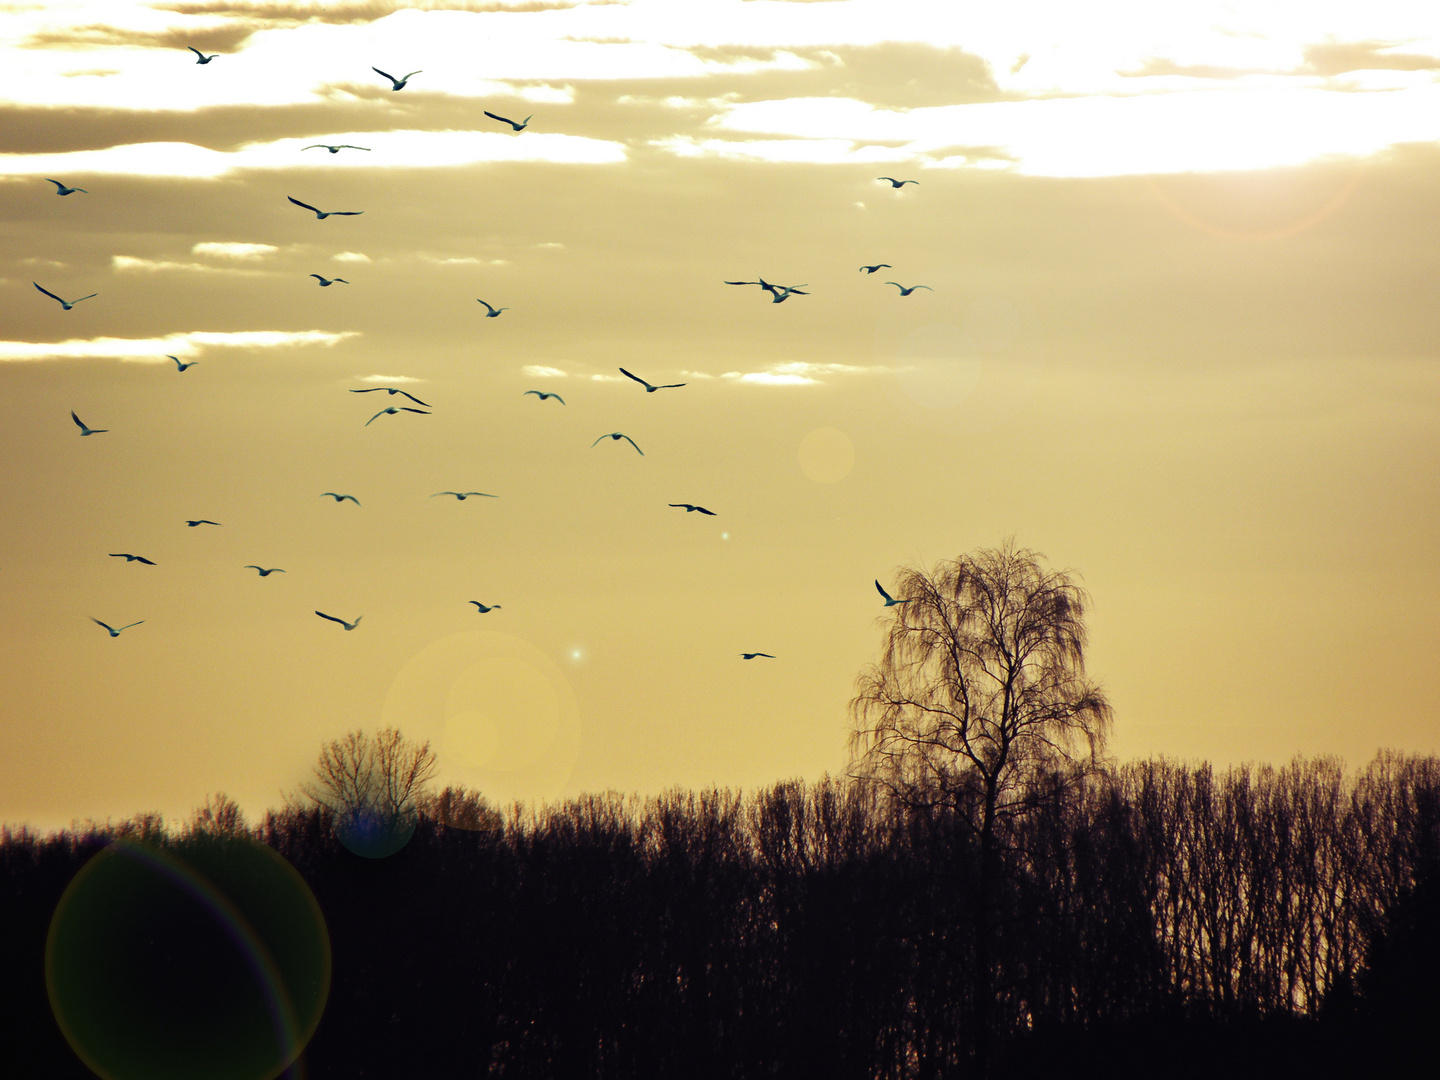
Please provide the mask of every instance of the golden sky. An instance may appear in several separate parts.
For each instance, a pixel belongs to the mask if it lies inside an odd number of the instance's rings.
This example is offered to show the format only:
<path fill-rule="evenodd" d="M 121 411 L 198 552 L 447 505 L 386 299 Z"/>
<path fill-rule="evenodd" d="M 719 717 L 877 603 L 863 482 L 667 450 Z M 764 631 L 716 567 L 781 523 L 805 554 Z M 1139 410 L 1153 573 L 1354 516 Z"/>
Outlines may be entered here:
<path fill-rule="evenodd" d="M 43 827 L 152 809 L 179 817 L 220 789 L 255 815 L 302 781 L 325 740 L 390 723 L 438 749 L 442 781 L 466 783 L 503 802 L 595 791 L 755 785 L 843 770 L 855 675 L 878 657 L 885 615 L 872 581 L 1013 538 L 1077 574 L 1093 596 L 1088 667 L 1116 707 L 1112 753 L 1239 761 L 1328 753 L 1360 763 L 1381 747 L 1440 752 L 1440 718 L 1429 688 L 1440 642 L 1440 368 L 1440 12 L 1398 3 L 1019 3 L 989 6 L 891 0 L 539 3 L 45 2 L 0 6 L 0 389 L 9 405 L 0 440 L 0 820 Z M 807 290 L 783 303 L 722 282 L 758 278 Z M 617 369 L 684 387 L 649 394 Z M 286 198 L 363 215 L 318 219 Z M 371 69 L 416 76 L 399 92 Z M 350 633 L 313 612 L 364 620 Z"/>

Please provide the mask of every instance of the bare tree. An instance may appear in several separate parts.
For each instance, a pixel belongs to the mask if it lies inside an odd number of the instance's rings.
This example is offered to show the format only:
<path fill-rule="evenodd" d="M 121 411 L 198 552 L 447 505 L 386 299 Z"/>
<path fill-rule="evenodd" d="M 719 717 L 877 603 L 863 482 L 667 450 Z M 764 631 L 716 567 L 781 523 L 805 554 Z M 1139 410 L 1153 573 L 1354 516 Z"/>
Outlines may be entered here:
<path fill-rule="evenodd" d="M 237 803 L 223 792 L 208 795 L 204 804 L 195 810 L 187 830 L 188 836 L 201 833 L 212 836 L 232 837 L 242 835 L 248 835 L 250 831 L 243 812 Z"/>
<path fill-rule="evenodd" d="M 957 816 L 978 839 L 979 865 L 974 885 L 975 1006 L 972 1055 L 981 1076 L 987 1068 L 990 1012 L 994 996 L 991 917 L 1001 828 L 1010 820 L 1029 811 L 1099 762 L 1112 711 L 1100 688 L 1085 678 L 1083 617 L 1088 596 L 1065 572 L 1043 570 L 1038 553 L 1006 544 L 939 564 L 932 572 L 903 567 L 881 661 L 861 674 L 852 704 L 852 777 L 878 785 L 906 806 L 929 806 Z"/>
<path fill-rule="evenodd" d="M 313 802 L 334 815 L 337 832 L 348 847 L 363 846 L 362 854 L 370 854 L 375 847 L 384 848 L 402 829 L 406 840 L 419 812 L 419 804 L 437 770 L 437 762 L 428 742 L 414 744 L 394 728 L 383 728 L 372 739 L 359 729 L 324 746 L 314 772 L 315 779 L 301 784 L 300 791 Z"/>

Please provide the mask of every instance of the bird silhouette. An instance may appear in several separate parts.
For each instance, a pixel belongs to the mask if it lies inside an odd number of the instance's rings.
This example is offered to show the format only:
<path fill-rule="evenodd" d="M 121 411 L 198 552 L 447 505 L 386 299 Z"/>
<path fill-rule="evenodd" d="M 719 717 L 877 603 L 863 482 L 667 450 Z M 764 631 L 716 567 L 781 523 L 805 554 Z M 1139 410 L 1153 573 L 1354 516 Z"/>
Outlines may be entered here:
<path fill-rule="evenodd" d="M 472 600 L 468 602 L 476 605 L 479 613 L 483 614 L 491 611 L 500 609 L 502 605 L 495 605 L 487 606 L 477 601 Z"/>
<path fill-rule="evenodd" d="M 469 496 L 498 497 L 498 496 L 476 491 L 464 492 L 444 491 L 439 493 L 435 493 L 429 497 L 437 497 L 447 495 L 451 495 L 455 497 L 460 501 L 464 501 Z"/>
<path fill-rule="evenodd" d="M 211 525 L 218 526 L 222 524 L 205 519 L 199 519 L 197 520 L 186 520 L 186 525 L 193 528 L 202 525 Z"/>
<path fill-rule="evenodd" d="M 802 295 L 809 295 L 801 286 L 787 287 L 780 286 L 770 288 L 773 298 L 772 302 L 778 304 L 789 298 L 791 294 Z"/>
<path fill-rule="evenodd" d="M 32 282 L 37 290 L 57 301 L 62 305 L 63 310 L 68 311 L 72 309 L 75 305 L 86 299 L 91 298 L 99 294 L 91 294 L 73 301 L 68 302 L 59 297 L 40 286 L 36 283 Z"/>
<path fill-rule="evenodd" d="M 362 426 L 367 426 L 382 415 L 391 414 L 397 414 L 401 411 L 407 411 L 424 415 L 429 415 L 431 414 L 422 410 L 408 407 L 387 407 L 374 415 Z"/>
<path fill-rule="evenodd" d="M 887 176 L 877 177 L 877 180 L 884 180 L 890 182 L 893 188 L 899 189 L 905 184 L 910 183 L 919 185 L 917 180 L 897 180 Z"/>
<path fill-rule="evenodd" d="M 563 398 L 558 393 L 529 390 L 522 393 L 522 396 L 533 394 L 537 396 L 542 402 L 550 398 L 558 400 L 562 405 L 566 404 Z"/>
<path fill-rule="evenodd" d="M 251 564 L 247 564 L 242 568 L 249 568 L 256 569 L 260 577 L 266 577 L 275 572 L 287 572 L 283 569 L 279 568 L 271 568 L 267 569 Z"/>
<path fill-rule="evenodd" d="M 114 628 L 103 622 L 92 617 L 92 621 L 106 629 L 112 638 L 118 637 L 122 631 L 136 625 L 139 625 L 145 621 L 143 620 L 118 628 Z"/>
<path fill-rule="evenodd" d="M 616 432 L 601 436 L 592 444 L 592 448 L 605 438 L 609 437 L 613 440 L 625 439 L 643 456 L 643 452 L 628 435 Z"/>
<path fill-rule="evenodd" d="M 477 302 L 479 302 L 487 308 L 487 317 L 491 318 L 498 317 L 503 310 L 508 310 L 508 307 L 494 308 L 486 302 L 477 298 Z"/>
<path fill-rule="evenodd" d="M 337 153 L 342 149 L 355 149 L 369 152 L 372 149 L 348 144 L 340 144 L 336 145 L 324 144 L 312 144 L 312 145 L 302 148 L 302 152 L 312 148 L 322 148 L 328 150 L 332 155 Z"/>
<path fill-rule="evenodd" d="M 211 54 L 207 56 L 192 46 L 187 46 L 188 49 L 196 54 L 197 58 L 196 64 L 207 64 L 221 54 Z"/>
<path fill-rule="evenodd" d="M 357 627 L 359 622 L 363 616 L 359 616 L 352 622 L 347 622 L 343 619 L 332 616 L 316 610 L 315 614 L 325 619 L 339 623 L 348 631 L 351 631 Z"/>
<path fill-rule="evenodd" d="M 925 289 L 928 291 L 935 291 L 928 286 L 920 285 L 912 286 L 907 288 L 893 281 L 887 281 L 885 283 L 894 285 L 901 290 L 900 294 L 902 297 L 907 296 L 917 289 Z"/>
<path fill-rule="evenodd" d="M 680 508 L 684 508 L 687 512 L 698 512 L 710 516 L 716 516 L 712 511 L 700 506 L 689 504 L 667 504 L 668 506 Z"/>
<path fill-rule="evenodd" d="M 421 73 L 421 70 L 413 71 L 402 78 L 397 80 L 395 77 L 372 66 L 372 70 L 376 72 L 392 82 L 392 91 L 398 91 L 404 88 L 411 77 L 415 74 Z"/>
<path fill-rule="evenodd" d="M 361 505 L 356 497 L 350 495 L 331 492 L 325 492 L 319 497 L 324 497 L 328 496 L 333 498 L 337 503 L 347 500 L 354 502 L 357 506 Z"/>
<path fill-rule="evenodd" d="M 330 216 L 357 216 L 364 213 L 363 211 L 357 212 L 340 212 L 336 211 L 328 212 L 323 212 L 312 206 L 304 203 L 292 197 L 287 196 L 287 199 L 292 203 L 315 213 L 318 219 L 322 220 Z"/>
<path fill-rule="evenodd" d="M 50 178 L 46 178 L 48 182 L 55 184 L 58 190 L 56 194 L 60 196 L 67 196 L 75 192 L 88 193 L 87 189 L 83 189 L 76 187 L 69 187 L 56 180 Z"/>
<path fill-rule="evenodd" d="M 337 278 L 333 279 L 327 279 L 320 275 L 311 273 L 313 274 L 308 275 L 315 278 L 319 281 L 320 287 L 327 287 L 337 282 L 348 284 L 350 283 L 344 279 Z"/>
<path fill-rule="evenodd" d="M 157 565 L 153 562 L 143 557 L 137 555 L 125 553 L 106 553 L 111 557 L 120 557 L 125 559 L 129 562 L 139 562 L 146 565 Z"/>
<path fill-rule="evenodd" d="M 363 389 L 353 389 L 349 392 L 362 393 L 384 391 L 391 395 L 400 394 L 420 405 L 430 409 L 430 406 L 426 403 L 406 392 L 397 388 L 387 387 L 374 387 Z"/>
<path fill-rule="evenodd" d="M 190 367 L 200 362 L 199 361 L 181 362 L 177 356 L 166 354 L 168 358 L 175 362 L 177 366 L 178 372 L 182 373 Z"/>
<path fill-rule="evenodd" d="M 106 433 L 111 429 L 92 429 L 87 426 L 81 421 L 72 409 L 71 415 L 74 421 L 81 429 L 80 433 L 82 437 L 92 435 L 98 433 Z"/>
<path fill-rule="evenodd" d="M 880 594 L 884 599 L 884 607 L 888 607 L 900 605 L 911 602 L 911 599 L 903 600 L 897 600 L 890 595 L 880 584 L 877 578 L 875 585 Z"/>
<path fill-rule="evenodd" d="M 629 378 L 642 384 L 645 388 L 647 392 L 651 393 L 663 388 L 679 388 L 687 384 L 672 384 L 656 385 L 650 384 L 645 380 L 629 372 L 621 366 L 618 370 Z"/>
<path fill-rule="evenodd" d="M 527 126 L 531 117 L 527 116 L 524 122 L 518 123 L 510 119 L 488 111 L 484 111 L 485 115 L 493 119 L 509 124 L 517 132 L 524 130 Z"/>
<path fill-rule="evenodd" d="M 750 660 L 757 657 L 776 658 L 771 654 L 766 654 L 762 652 L 752 652 L 739 654 L 746 660 Z"/>
<path fill-rule="evenodd" d="M 863 266 L 858 269 L 862 272 L 865 272 L 872 275 L 880 269 L 883 268 L 894 268 L 889 264 L 877 264 L 869 266 Z"/>

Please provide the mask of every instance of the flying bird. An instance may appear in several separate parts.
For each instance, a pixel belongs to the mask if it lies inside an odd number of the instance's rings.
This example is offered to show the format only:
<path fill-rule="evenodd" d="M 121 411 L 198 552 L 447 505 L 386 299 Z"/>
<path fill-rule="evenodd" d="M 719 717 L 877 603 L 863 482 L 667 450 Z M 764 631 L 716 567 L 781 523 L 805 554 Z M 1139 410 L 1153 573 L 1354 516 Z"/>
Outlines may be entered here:
<path fill-rule="evenodd" d="M 118 637 L 122 631 L 136 625 L 139 625 L 145 621 L 143 620 L 118 628 L 114 628 L 99 620 L 92 617 L 92 621 L 100 625 L 107 630 L 112 638 Z"/>
<path fill-rule="evenodd" d="M 74 301 L 68 302 L 59 297 L 40 286 L 36 283 L 32 282 L 39 291 L 60 303 L 64 311 L 69 311 L 77 304 L 86 299 L 91 298 L 99 294 L 90 294 Z"/>
<path fill-rule="evenodd" d="M 125 559 L 129 562 L 139 562 L 146 565 L 157 565 L 153 562 L 143 557 L 137 555 L 125 553 L 106 553 L 111 557 L 120 557 Z"/>
<path fill-rule="evenodd" d="M 762 652 L 752 652 L 739 654 L 746 660 L 750 660 L 757 657 L 776 658 L 771 654 L 766 654 Z"/>
<path fill-rule="evenodd" d="M 221 54 L 210 54 L 208 56 L 192 46 L 187 46 L 188 49 L 196 54 L 197 58 L 196 64 L 207 64 Z"/>
<path fill-rule="evenodd" d="M 345 148 L 369 151 L 372 149 L 348 144 L 331 145 L 327 144 L 312 144 L 312 145 L 302 148 L 302 152 L 312 148 L 322 148 L 326 149 L 332 154 L 337 154 L 340 150 Z"/>
<path fill-rule="evenodd" d="M 242 568 L 249 568 L 256 569 L 260 577 L 265 577 L 275 572 L 287 572 L 283 569 L 279 568 L 272 568 L 266 569 L 252 564 L 248 564 Z"/>
<path fill-rule="evenodd" d="M 197 520 L 186 520 L 186 525 L 193 528 L 202 525 L 213 525 L 218 526 L 222 523 L 218 523 L 205 519 L 201 519 Z"/>
<path fill-rule="evenodd" d="M 390 395 L 400 394 L 420 405 L 430 409 L 430 406 L 426 403 L 406 392 L 397 388 L 387 387 L 373 387 L 364 389 L 353 389 L 349 392 L 362 393 L 373 392 L 384 390 Z"/>
<path fill-rule="evenodd" d="M 877 177 L 877 180 L 884 180 L 890 182 L 893 188 L 897 189 L 908 183 L 918 184 L 919 182 L 915 180 L 897 180 L 887 176 Z"/>
<path fill-rule="evenodd" d="M 487 606 L 477 601 L 472 600 L 468 602 L 476 605 L 479 613 L 483 614 L 491 611 L 500 609 L 501 605 L 495 605 Z"/>
<path fill-rule="evenodd" d="M 858 269 L 861 271 L 872 275 L 880 269 L 883 268 L 894 268 L 889 264 L 877 264 L 869 266 L 863 266 Z"/>
<path fill-rule="evenodd" d="M 558 400 L 562 405 L 566 404 L 563 398 L 558 393 L 530 390 L 522 393 L 522 396 L 533 394 L 537 396 L 541 402 L 550 398 Z"/>
<path fill-rule="evenodd" d="M 397 80 L 394 76 L 388 74 L 372 66 L 372 70 L 376 72 L 392 82 L 392 91 L 398 91 L 404 88 L 411 77 L 415 74 L 421 73 L 421 70 L 413 71 L 402 78 Z"/>
<path fill-rule="evenodd" d="M 190 367 L 198 363 L 200 361 L 182 362 L 175 355 L 166 354 L 168 358 L 172 359 L 176 363 L 178 371 L 182 373 Z"/>
<path fill-rule="evenodd" d="M 527 116 L 524 122 L 518 123 L 510 119 L 488 111 L 484 111 L 485 115 L 491 118 L 511 125 L 514 131 L 518 132 L 524 130 L 528 125 L 531 116 Z"/>
<path fill-rule="evenodd" d="M 364 426 L 368 426 L 375 419 L 382 415 L 391 414 L 397 414 L 401 411 L 407 411 L 424 415 L 429 415 L 431 414 L 422 410 L 408 407 L 388 407 L 378 412 L 368 420 Z"/>
<path fill-rule="evenodd" d="M 621 433 L 616 432 L 601 436 L 592 444 L 592 448 L 602 440 L 607 437 L 617 441 L 622 438 L 627 441 L 644 457 L 643 453 L 630 437 Z"/>
<path fill-rule="evenodd" d="M 684 508 L 687 512 L 698 512 L 710 516 L 716 516 L 712 511 L 700 506 L 689 504 L 667 504 L 668 506 L 680 508 Z"/>
<path fill-rule="evenodd" d="M 81 429 L 80 433 L 82 437 L 98 433 L 105 433 L 111 429 L 92 429 L 88 427 L 81 421 L 72 409 L 72 418 L 76 424 Z"/>
<path fill-rule="evenodd" d="M 75 192 L 88 193 L 87 189 L 83 189 L 76 187 L 69 187 L 56 180 L 50 178 L 46 178 L 48 182 L 55 184 L 58 190 L 56 194 L 60 196 L 67 196 Z"/>
<path fill-rule="evenodd" d="M 912 286 L 907 288 L 893 281 L 887 281 L 885 283 L 894 285 L 901 290 L 900 294 L 902 297 L 910 295 L 914 290 L 923 288 L 929 291 L 935 291 L 928 286 L 920 285 Z"/>
<path fill-rule="evenodd" d="M 315 614 L 325 619 L 339 623 L 348 631 L 355 629 L 363 616 L 358 617 L 352 622 L 347 622 L 344 620 L 324 613 L 317 610 Z"/>
<path fill-rule="evenodd" d="M 479 302 L 487 308 L 487 317 L 491 318 L 498 317 L 501 312 L 508 309 L 508 307 L 494 308 L 486 302 L 477 298 L 477 302 Z"/>
<path fill-rule="evenodd" d="M 357 506 L 361 505 L 353 495 L 330 492 L 325 492 L 319 497 L 324 497 L 328 496 L 333 498 L 337 503 L 347 500 L 354 502 Z"/>
<path fill-rule="evenodd" d="M 806 295 L 810 295 L 803 291 L 803 287 L 799 286 L 789 287 L 779 286 L 770 288 L 773 298 L 772 303 L 780 303 L 787 299 L 791 294 Z"/>
<path fill-rule="evenodd" d="M 498 496 L 476 491 L 464 492 L 444 491 L 439 493 L 435 493 L 429 497 L 437 497 L 447 495 L 454 495 L 459 501 L 463 501 L 470 496 L 497 497 Z"/>
<path fill-rule="evenodd" d="M 336 211 L 328 212 L 323 212 L 312 206 L 304 203 L 291 197 L 287 196 L 287 199 L 292 203 L 315 213 L 318 219 L 322 220 L 330 216 L 356 216 L 364 213 L 363 211 L 357 212 L 340 212 Z"/>
<path fill-rule="evenodd" d="M 327 287 L 337 282 L 341 283 L 350 284 L 347 280 L 338 278 L 332 279 L 327 279 L 320 275 L 311 273 L 309 276 L 316 278 L 318 280 L 321 287 Z"/>
<path fill-rule="evenodd" d="M 657 385 L 649 384 L 647 381 L 636 376 L 621 367 L 618 370 L 627 377 L 642 384 L 645 388 L 647 392 L 652 393 L 659 389 L 666 388 L 679 388 L 687 384 L 671 384 Z"/>
<path fill-rule="evenodd" d="M 888 607 L 900 605 L 911 602 L 911 599 L 903 600 L 896 600 L 881 586 L 877 578 L 875 585 L 880 594 L 884 599 L 884 607 Z"/>

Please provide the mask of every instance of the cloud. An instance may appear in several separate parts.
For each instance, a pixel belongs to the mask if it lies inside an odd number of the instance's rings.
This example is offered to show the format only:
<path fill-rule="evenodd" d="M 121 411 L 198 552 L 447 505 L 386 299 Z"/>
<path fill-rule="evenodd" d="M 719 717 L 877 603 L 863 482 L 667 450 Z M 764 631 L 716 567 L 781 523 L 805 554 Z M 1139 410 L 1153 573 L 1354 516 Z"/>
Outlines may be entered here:
<path fill-rule="evenodd" d="M 771 372 L 743 373 L 739 372 L 726 372 L 720 377 L 747 383 L 767 385 L 811 385 L 818 384 L 818 380 L 797 374 L 778 374 Z"/>
<path fill-rule="evenodd" d="M 185 271 L 218 274 L 253 276 L 264 275 L 265 271 L 237 267 L 221 266 L 190 262 L 180 262 L 147 259 L 115 254 L 112 258 L 112 268 L 118 272 L 152 272 Z"/>
<path fill-rule="evenodd" d="M 567 377 L 567 373 L 560 369 L 544 365 L 526 365 L 521 369 L 522 373 L 532 377 L 544 378 Z"/>
<path fill-rule="evenodd" d="M 262 258 L 276 253 L 279 249 L 275 246 L 267 244 L 228 242 L 199 242 L 192 247 L 192 254 L 207 256 L 248 260 Z"/>
<path fill-rule="evenodd" d="M 359 382 L 387 384 L 394 383 L 419 383 L 427 380 L 404 376 L 397 376 L 377 374 L 357 377 Z"/>
<path fill-rule="evenodd" d="M 206 348 L 271 348 L 317 344 L 331 346 L 360 334 L 355 331 L 333 332 L 312 330 L 303 331 L 182 332 L 149 339 L 128 339 L 104 337 L 85 340 L 75 339 L 54 343 L 0 341 L 0 362 L 78 359 L 109 359 L 144 362 L 165 362 L 167 354 L 200 355 Z"/>
<path fill-rule="evenodd" d="M 336 254 L 330 257 L 334 261 L 349 263 L 368 263 L 372 261 L 370 257 L 364 253 L 344 251 Z"/>

